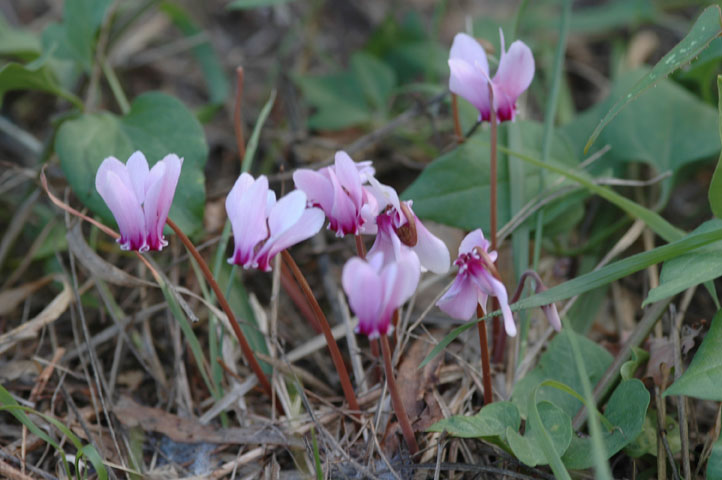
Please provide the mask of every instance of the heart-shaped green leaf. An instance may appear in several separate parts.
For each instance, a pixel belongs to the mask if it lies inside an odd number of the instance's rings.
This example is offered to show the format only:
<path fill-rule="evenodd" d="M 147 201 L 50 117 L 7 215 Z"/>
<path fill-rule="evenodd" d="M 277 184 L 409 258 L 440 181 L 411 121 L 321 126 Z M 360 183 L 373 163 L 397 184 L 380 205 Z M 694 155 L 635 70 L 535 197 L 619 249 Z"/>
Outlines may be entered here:
<path fill-rule="evenodd" d="M 207 156 L 207 149 L 203 130 L 193 114 L 178 99 L 162 93 L 152 92 L 141 95 L 134 100 L 129 114 L 121 117 L 105 112 L 93 114 L 85 114 L 63 123 L 56 136 L 55 147 L 61 162 L 61 166 L 74 192 L 82 202 L 112 225 L 114 220 L 106 205 L 95 190 L 95 175 L 100 164 L 107 156 L 114 156 L 124 163 L 135 150 L 142 150 L 151 165 L 170 153 L 175 153 L 184 159 L 179 181 L 169 216 L 190 236 L 201 230 L 205 199 L 204 168 Z"/>

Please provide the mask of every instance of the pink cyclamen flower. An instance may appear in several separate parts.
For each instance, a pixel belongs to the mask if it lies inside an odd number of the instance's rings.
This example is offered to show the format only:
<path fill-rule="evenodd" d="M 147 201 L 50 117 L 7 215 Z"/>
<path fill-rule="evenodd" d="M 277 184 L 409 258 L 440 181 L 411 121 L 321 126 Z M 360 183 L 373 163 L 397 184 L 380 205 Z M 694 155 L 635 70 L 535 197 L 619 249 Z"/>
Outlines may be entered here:
<path fill-rule="evenodd" d="M 501 51 L 498 68 L 493 79 L 490 79 L 488 61 L 483 47 L 472 37 L 461 32 L 455 36 L 450 52 L 448 63 L 450 68 L 450 76 L 449 87 L 452 92 L 464 98 L 475 106 L 480 111 L 480 121 L 490 121 L 489 80 L 492 87 L 494 99 L 494 108 L 498 122 L 514 120 L 516 113 L 516 100 L 529 86 L 534 76 L 535 66 L 533 55 L 528 46 L 519 40 L 513 42 L 507 52 L 505 49 L 503 33 L 500 29 Z"/>
<path fill-rule="evenodd" d="M 371 221 L 378 211 L 374 197 L 362 186 L 375 172 L 368 162 L 355 163 L 345 151 L 338 151 L 335 155 L 335 164 L 316 171 L 305 169 L 298 169 L 293 176 L 295 186 L 306 194 L 311 205 L 320 207 L 329 219 L 329 224 L 328 228 L 334 231 L 339 238 L 347 234 L 358 234 L 366 223 Z"/>
<path fill-rule="evenodd" d="M 411 253 L 396 261 L 386 261 L 382 252 L 367 255 L 367 261 L 357 257 L 352 258 L 345 264 L 342 275 L 342 285 L 348 297 L 350 306 L 360 320 L 355 332 L 367 335 L 371 339 L 390 333 L 391 329 L 391 321 L 394 311 L 402 305 L 412 296 L 418 285 L 420 274 L 420 268 L 419 261 L 415 254 Z"/>
<path fill-rule="evenodd" d="M 479 303 L 486 312 L 487 296 L 493 296 L 497 298 L 503 314 L 506 332 L 510 336 L 515 336 L 517 331 L 512 313 L 509 306 L 506 288 L 489 270 L 489 263 L 493 263 L 497 257 L 497 251 L 487 252 L 490 244 L 483 236 L 481 229 L 477 229 L 468 234 L 461 243 L 457 260 L 453 263 L 460 268 L 452 285 L 437 303 L 438 307 L 452 317 L 463 320 L 469 320 L 476 311 L 476 307 Z"/>
<path fill-rule="evenodd" d="M 235 243 L 234 255 L 227 260 L 245 268 L 257 268 L 264 271 L 271 271 L 270 261 L 277 253 L 316 234 L 322 226 L 324 219 L 323 212 L 316 208 L 306 208 L 307 198 L 303 191 L 297 190 L 292 191 L 277 201 L 274 191 L 268 189 L 268 180 L 264 175 L 255 180 L 249 173 L 242 173 L 227 196 L 226 203 L 226 211 L 231 222 Z"/>
<path fill-rule="evenodd" d="M 168 244 L 163 235 L 163 229 L 168 215 L 179 178 L 183 159 L 171 153 L 159 161 L 150 170 L 146 157 L 139 151 L 135 151 L 125 165 L 113 156 L 104 159 L 97 172 L 95 181 L 96 189 L 111 211 L 116 220 L 120 233 L 118 241 L 122 250 L 137 250 L 142 252 L 150 250 L 160 250 Z"/>
<path fill-rule="evenodd" d="M 376 238 L 368 254 L 383 252 L 387 261 L 401 258 L 409 248 L 418 256 L 421 266 L 437 274 L 443 274 L 447 272 L 450 266 L 450 254 L 444 242 L 435 236 L 427 229 L 413 212 L 412 207 L 412 201 L 400 201 L 397 193 L 393 188 L 379 183 L 375 178 L 370 178 L 370 189 L 377 198 L 379 206 L 383 211 L 376 218 Z"/>

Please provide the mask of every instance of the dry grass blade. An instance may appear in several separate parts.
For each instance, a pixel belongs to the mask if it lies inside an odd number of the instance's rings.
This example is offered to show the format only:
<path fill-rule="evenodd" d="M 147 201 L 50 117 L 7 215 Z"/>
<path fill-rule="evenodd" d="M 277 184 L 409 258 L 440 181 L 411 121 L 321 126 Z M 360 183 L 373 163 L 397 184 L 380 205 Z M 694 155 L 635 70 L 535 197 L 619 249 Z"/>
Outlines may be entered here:
<path fill-rule="evenodd" d="M 23 285 L 13 289 L 6 290 L 0 293 L 0 316 L 5 315 L 13 311 L 18 305 L 35 292 L 56 278 L 54 275 L 49 275 Z"/>
<path fill-rule="evenodd" d="M 29 321 L 24 323 L 12 330 L 0 336 L 0 354 L 11 348 L 17 343 L 23 340 L 34 339 L 42 328 L 58 319 L 66 310 L 70 304 L 73 298 L 73 293 L 70 284 L 62 277 L 63 290 L 35 317 Z"/>
<path fill-rule="evenodd" d="M 116 285 L 132 287 L 143 286 L 156 286 L 155 284 L 131 275 L 104 260 L 91 249 L 83 237 L 79 222 L 71 228 L 66 235 L 68 245 L 70 249 L 82 265 L 90 272 L 93 277 Z"/>

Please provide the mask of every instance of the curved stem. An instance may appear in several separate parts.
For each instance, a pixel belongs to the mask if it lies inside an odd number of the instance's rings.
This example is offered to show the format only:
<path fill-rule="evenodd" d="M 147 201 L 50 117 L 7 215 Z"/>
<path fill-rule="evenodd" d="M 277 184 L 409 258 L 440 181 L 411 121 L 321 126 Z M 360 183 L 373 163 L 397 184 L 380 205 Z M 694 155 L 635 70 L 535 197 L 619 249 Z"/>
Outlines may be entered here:
<path fill-rule="evenodd" d="M 386 335 L 381 335 L 380 339 L 383 355 L 387 382 L 394 410 L 402 430 L 403 435 L 411 455 L 415 455 L 419 449 L 415 439 L 414 433 L 405 410 L 393 375 L 393 371 L 391 361 L 390 347 L 388 339 Z"/>
<path fill-rule="evenodd" d="M 230 324 L 237 338 L 243 354 L 250 367 L 257 377 L 261 387 L 268 396 L 272 398 L 272 388 L 260 365 L 256 359 L 251 348 L 236 319 L 231 308 L 211 272 L 206 262 L 189 239 L 179 227 L 169 218 L 166 223 L 171 227 L 197 262 L 210 286 L 213 290 L 217 298 L 218 302 L 228 318 Z"/>
<path fill-rule="evenodd" d="M 360 408 L 353 389 L 348 372 L 335 339 L 325 316 L 304 276 L 295 261 L 286 249 L 281 252 L 284 261 L 295 277 L 315 315 L 318 322 L 321 326 L 323 332 L 342 386 L 349 408 L 355 412 L 359 412 Z M 357 418 L 359 413 L 354 413 Z"/>

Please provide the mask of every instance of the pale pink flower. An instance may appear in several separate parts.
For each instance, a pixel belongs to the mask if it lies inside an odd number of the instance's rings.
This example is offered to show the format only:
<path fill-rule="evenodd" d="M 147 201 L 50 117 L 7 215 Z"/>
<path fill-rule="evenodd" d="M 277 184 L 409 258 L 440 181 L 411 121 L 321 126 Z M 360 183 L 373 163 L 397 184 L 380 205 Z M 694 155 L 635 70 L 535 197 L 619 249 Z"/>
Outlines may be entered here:
<path fill-rule="evenodd" d="M 378 204 L 382 212 L 376 218 L 376 238 L 368 254 L 382 251 L 387 261 L 401 258 L 409 248 L 417 255 L 423 268 L 438 274 L 446 273 L 450 266 L 450 254 L 445 244 L 428 230 L 413 212 L 411 201 L 401 202 L 395 190 L 391 187 L 381 184 L 374 178 L 370 178 L 370 189 L 377 198 Z M 412 219 L 413 225 L 409 224 Z"/>
<path fill-rule="evenodd" d="M 322 226 L 324 219 L 323 212 L 316 208 L 306 208 L 307 198 L 303 191 L 297 190 L 292 191 L 277 201 L 274 191 L 268 189 L 268 180 L 264 175 L 255 180 L 249 173 L 242 173 L 227 196 L 226 203 L 227 214 L 231 222 L 235 243 L 234 255 L 227 261 L 246 268 L 257 268 L 264 271 L 271 271 L 270 262 L 277 253 L 316 234 Z"/>
<path fill-rule="evenodd" d="M 347 234 L 359 234 L 363 229 L 364 225 L 372 221 L 377 212 L 376 202 L 363 185 L 374 173 L 371 162 L 365 162 L 355 163 L 345 151 L 338 151 L 335 155 L 335 164 L 316 171 L 301 168 L 294 173 L 293 177 L 296 188 L 305 192 L 311 205 L 320 207 L 329 219 L 329 228 L 341 237 Z"/>
<path fill-rule="evenodd" d="M 382 252 L 367 255 L 367 261 L 357 257 L 352 258 L 345 264 L 342 275 L 342 285 L 348 297 L 350 306 L 360 321 L 355 331 L 366 335 L 372 339 L 391 332 L 391 321 L 394 311 L 406 302 L 413 294 L 417 287 L 420 275 L 420 267 L 418 259 L 415 254 L 411 253 L 396 261 L 386 261 Z"/>
<path fill-rule="evenodd" d="M 498 68 L 493 79 L 490 79 L 488 62 L 484 48 L 472 37 L 463 33 L 456 34 L 451 48 L 448 62 L 450 69 L 449 87 L 452 92 L 464 98 L 475 106 L 480 113 L 480 121 L 490 121 L 489 81 L 491 81 L 494 99 L 494 108 L 498 122 L 514 120 L 516 113 L 516 100 L 529 86 L 534 76 L 535 66 L 533 55 L 528 46 L 519 40 L 513 42 L 507 52 L 505 49 L 503 33 L 500 29 L 501 51 Z"/>
<path fill-rule="evenodd" d="M 136 150 L 124 164 L 114 157 L 104 159 L 97 172 L 95 181 L 96 189 L 111 211 L 116 220 L 120 233 L 118 241 L 122 250 L 137 250 L 142 252 L 150 250 L 160 250 L 168 244 L 163 235 L 163 229 L 170 209 L 182 166 L 182 159 L 171 153 L 159 161 L 150 170 L 144 154 Z"/>
<path fill-rule="evenodd" d="M 487 296 L 496 296 L 502 311 L 506 331 L 509 336 L 515 336 L 517 331 L 512 313 L 509 306 L 506 288 L 489 270 L 489 264 L 494 262 L 498 256 L 496 251 L 488 252 L 489 241 L 484 238 L 481 229 L 477 229 L 468 234 L 462 242 L 459 248 L 459 256 L 454 263 L 460 268 L 452 285 L 437 303 L 438 307 L 452 317 L 463 320 L 468 320 L 475 314 L 477 303 L 486 311 Z"/>

